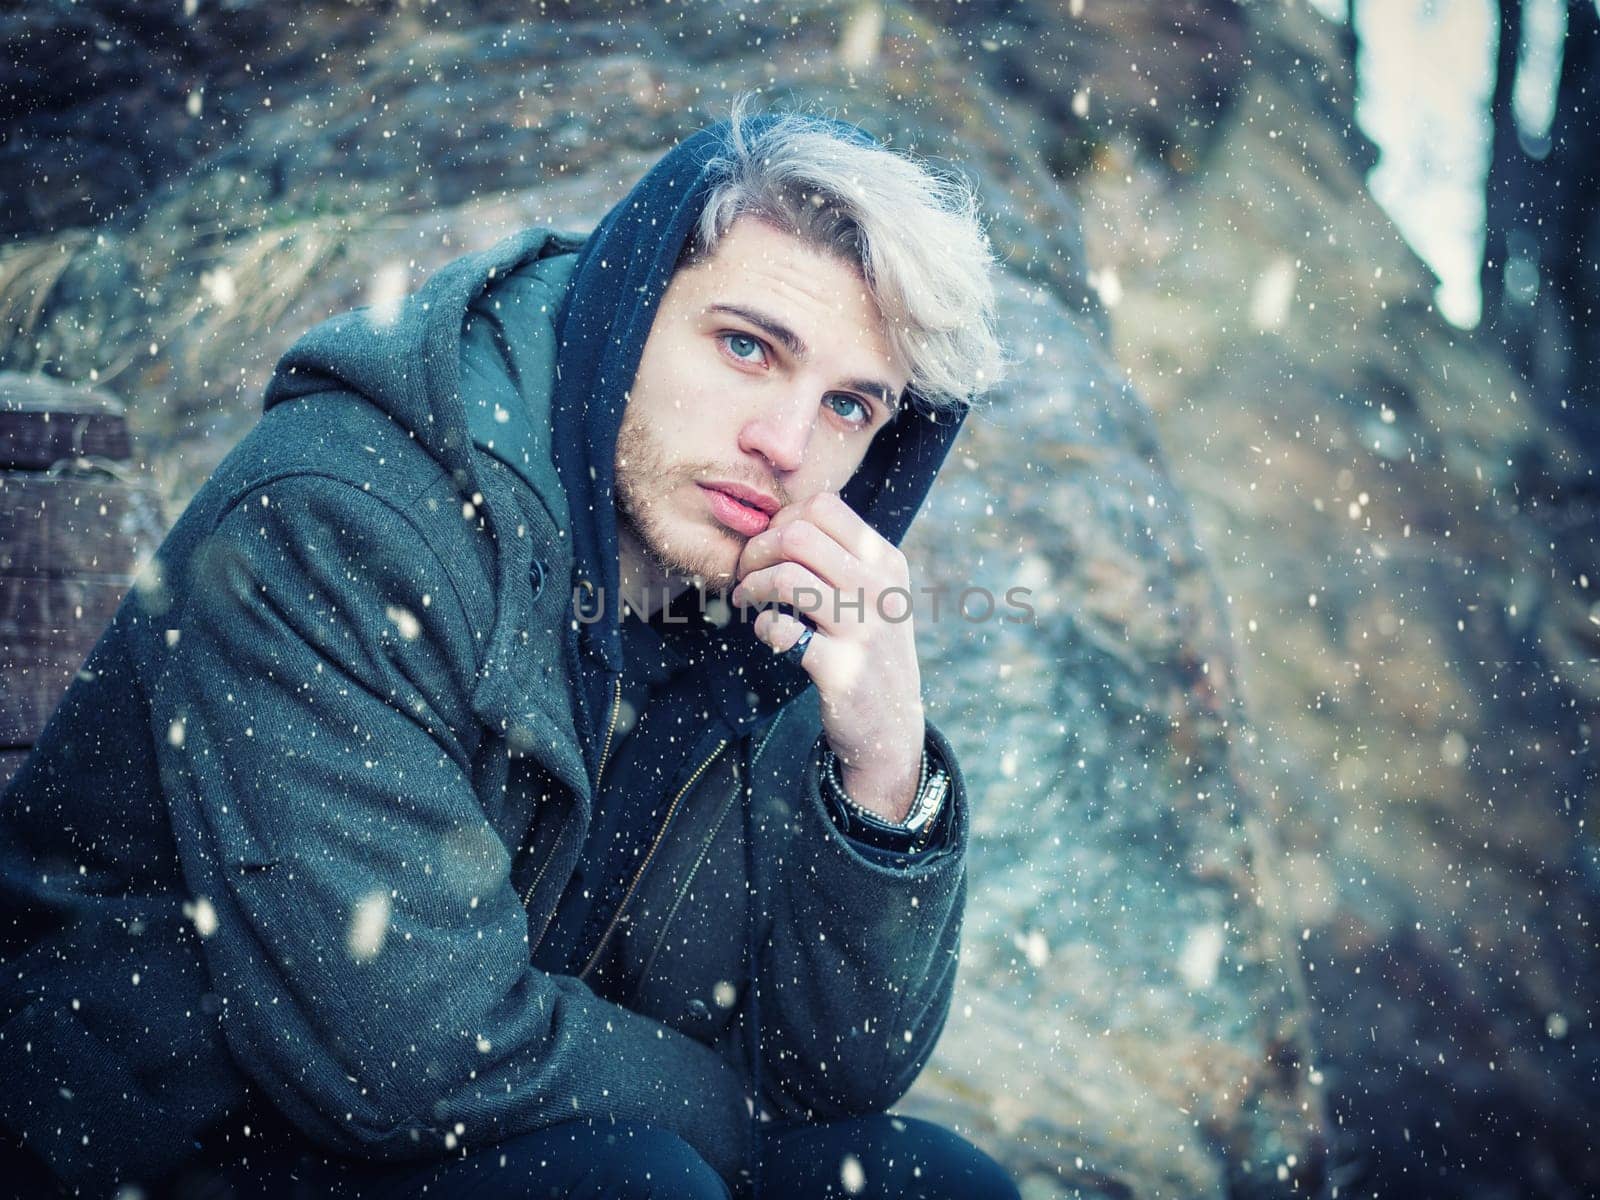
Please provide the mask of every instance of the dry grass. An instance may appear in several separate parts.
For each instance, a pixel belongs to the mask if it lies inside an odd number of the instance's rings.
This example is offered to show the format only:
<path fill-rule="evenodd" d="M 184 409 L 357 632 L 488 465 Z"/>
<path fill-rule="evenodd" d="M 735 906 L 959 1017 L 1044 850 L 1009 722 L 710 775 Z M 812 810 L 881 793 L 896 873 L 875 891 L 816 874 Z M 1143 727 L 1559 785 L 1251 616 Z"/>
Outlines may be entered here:
<path fill-rule="evenodd" d="M 235 346 L 254 344 L 279 325 L 286 312 L 318 279 L 338 270 L 351 245 L 371 221 L 345 214 L 321 214 L 241 234 L 222 244 L 215 252 L 195 260 L 198 285 L 169 317 L 171 334 L 182 349 L 190 374 L 205 375 L 209 357 L 220 348 L 225 355 Z"/>
<path fill-rule="evenodd" d="M 0 249 L 0 327 L 8 331 L 8 341 L 26 345 L 37 335 L 48 298 L 80 250 L 90 242 L 90 235 L 85 229 L 72 231 L 14 243 Z M 0 358 L 10 359 L 10 346 L 0 352 Z"/>

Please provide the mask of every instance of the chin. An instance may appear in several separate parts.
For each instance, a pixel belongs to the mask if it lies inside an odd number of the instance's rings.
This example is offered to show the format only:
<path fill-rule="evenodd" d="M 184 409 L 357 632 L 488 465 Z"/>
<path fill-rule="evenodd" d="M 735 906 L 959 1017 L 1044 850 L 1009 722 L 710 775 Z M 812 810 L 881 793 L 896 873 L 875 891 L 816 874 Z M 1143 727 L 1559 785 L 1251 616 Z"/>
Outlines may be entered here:
<path fill-rule="evenodd" d="M 726 534 L 713 535 L 715 544 L 702 547 L 700 553 L 687 556 L 682 564 L 681 575 L 699 580 L 703 589 L 709 593 L 720 594 L 731 591 L 736 582 L 735 572 L 745 539 Z"/>
<path fill-rule="evenodd" d="M 641 540 L 658 563 L 667 573 L 684 580 L 697 580 L 706 593 L 720 595 L 732 590 L 736 582 L 735 569 L 747 539 L 716 526 L 708 529 L 702 526 L 698 529 L 665 530 L 657 528 L 644 528 Z"/>

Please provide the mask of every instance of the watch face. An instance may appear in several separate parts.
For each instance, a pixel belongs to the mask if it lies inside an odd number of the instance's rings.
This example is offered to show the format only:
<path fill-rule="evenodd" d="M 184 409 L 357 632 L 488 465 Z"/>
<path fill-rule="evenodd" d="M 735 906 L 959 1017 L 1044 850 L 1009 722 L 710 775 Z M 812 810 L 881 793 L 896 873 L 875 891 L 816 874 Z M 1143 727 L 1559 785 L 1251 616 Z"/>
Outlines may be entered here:
<path fill-rule="evenodd" d="M 932 773 L 925 781 L 916 798 L 906 823 L 910 828 L 919 829 L 931 821 L 941 808 L 949 783 L 948 775 L 941 768 L 934 768 Z"/>

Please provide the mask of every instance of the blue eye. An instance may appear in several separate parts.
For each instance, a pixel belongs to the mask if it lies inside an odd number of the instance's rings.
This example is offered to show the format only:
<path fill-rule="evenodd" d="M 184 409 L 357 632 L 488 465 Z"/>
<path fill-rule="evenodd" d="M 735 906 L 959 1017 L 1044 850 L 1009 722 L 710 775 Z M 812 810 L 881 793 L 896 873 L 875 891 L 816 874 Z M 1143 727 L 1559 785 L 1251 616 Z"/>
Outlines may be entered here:
<path fill-rule="evenodd" d="M 863 427 L 870 423 L 871 411 L 868 405 L 858 397 L 847 393 L 830 393 L 825 399 L 825 403 L 846 420 Z M 841 401 L 844 406 L 854 405 L 854 412 L 839 408 Z"/>
<path fill-rule="evenodd" d="M 761 361 L 763 347 L 759 340 L 751 336 L 738 333 L 724 333 L 722 337 L 724 344 L 732 356 L 740 361 L 751 362 Z"/>

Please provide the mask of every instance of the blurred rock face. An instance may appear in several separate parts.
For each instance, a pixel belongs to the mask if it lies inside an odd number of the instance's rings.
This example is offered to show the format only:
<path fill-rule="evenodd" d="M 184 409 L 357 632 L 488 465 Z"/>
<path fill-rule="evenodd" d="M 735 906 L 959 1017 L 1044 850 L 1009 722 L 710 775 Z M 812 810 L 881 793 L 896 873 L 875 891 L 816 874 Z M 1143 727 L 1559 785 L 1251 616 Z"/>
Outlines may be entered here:
<path fill-rule="evenodd" d="M 522 5 L 310 4 L 293 13 L 238 0 L 165 27 L 111 3 L 4 18 L 5 70 L 24 81 L 48 63 L 87 63 L 84 87 L 43 92 L 4 151 L 20 163 L 58 162 L 0 257 L 1 365 L 105 383 L 128 400 L 146 462 L 176 510 L 255 417 L 272 362 L 302 330 L 333 311 L 395 300 L 440 264 L 524 224 L 591 225 L 674 136 L 721 116 L 737 86 L 813 102 L 976 174 L 1006 268 L 1003 316 L 1016 367 L 966 429 L 908 545 L 919 580 L 946 597 L 942 619 L 921 621 L 929 706 L 960 749 L 977 804 L 961 987 L 940 1052 L 906 1107 L 972 1134 L 1044 1196 L 1282 1196 L 1315 1190 L 1330 1141 L 1339 1194 L 1414 1194 L 1422 1163 L 1439 1196 L 1534 1176 L 1555 1196 L 1593 1185 L 1579 1135 L 1592 1124 L 1594 869 L 1583 824 L 1594 680 L 1557 665 L 1593 646 L 1583 592 L 1538 551 L 1537 517 L 1507 493 L 1505 461 L 1550 453 L 1493 357 L 1424 311 L 1422 273 L 1359 185 L 1370 149 L 1349 139 L 1349 80 L 1333 29 L 1299 7 L 1094 0 L 1004 6 L 871 4 L 591 6 L 589 20 L 524 19 Z M 145 113 L 137 129 L 93 119 L 107 108 Z M 92 170 L 94 153 L 126 156 L 138 169 Z M 167 64 L 136 79 L 112 60 Z M 1015 588 L 1033 619 L 1013 623 Z"/>
<path fill-rule="evenodd" d="M 1593 729 L 1597 704 L 1595 586 L 1558 548 L 1573 534 L 1539 499 L 1563 491 L 1584 458 L 1538 417 L 1525 388 L 1487 347 L 1442 323 L 1427 302 L 1433 283 L 1361 188 L 1369 150 L 1349 142 L 1350 77 L 1331 25 L 1288 7 L 1252 20 L 1252 67 L 1197 169 L 1179 172 L 1113 137 L 1081 180 L 1093 265 L 1120 290 L 1111 318 L 1115 351 L 1149 402 L 1229 603 L 1244 689 L 1258 734 L 1251 774 L 1283 851 L 1281 914 L 1301 940 L 1321 1067 L 1341 1134 L 1332 1176 L 1345 1193 L 1577 1196 L 1600 1186 L 1594 1154 L 1596 1036 L 1589 1018 L 1597 987 Z"/>
<path fill-rule="evenodd" d="M 1317 1170 L 1323 1130 L 1290 947 L 1263 903 L 1281 885 L 1256 803 L 1235 772 L 1230 738 L 1242 732 L 1212 580 L 1195 546 L 1182 499 L 1151 446 L 1147 412 L 1108 364 L 1098 342 L 1043 286 L 1010 282 L 1003 313 L 1019 361 L 1010 382 L 974 417 L 908 543 L 924 584 L 954 598 L 970 587 L 1001 597 L 1023 588 L 1032 621 L 970 620 L 987 610 L 983 596 L 971 596 L 959 616 L 924 626 L 928 687 L 940 725 L 953 731 L 978 802 L 961 990 L 939 1057 L 913 1094 L 928 1116 L 993 1126 L 992 1140 L 1013 1163 L 1092 1195 L 1285 1195 Z"/>

